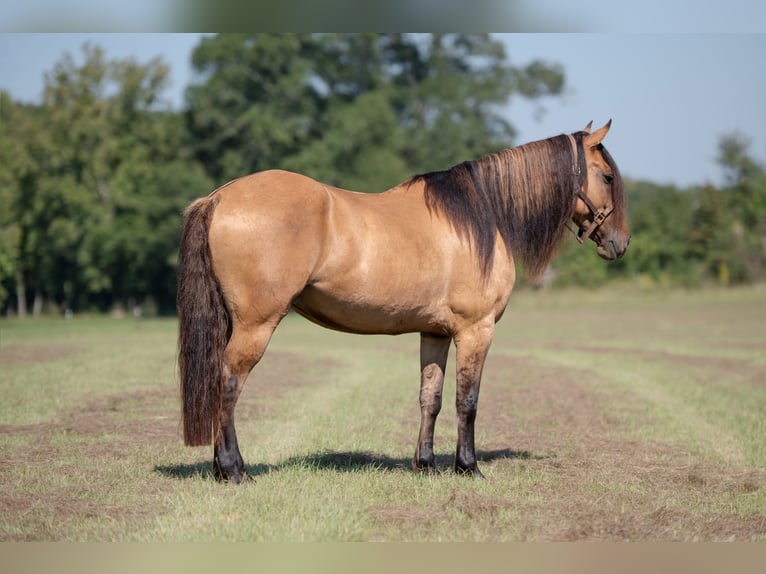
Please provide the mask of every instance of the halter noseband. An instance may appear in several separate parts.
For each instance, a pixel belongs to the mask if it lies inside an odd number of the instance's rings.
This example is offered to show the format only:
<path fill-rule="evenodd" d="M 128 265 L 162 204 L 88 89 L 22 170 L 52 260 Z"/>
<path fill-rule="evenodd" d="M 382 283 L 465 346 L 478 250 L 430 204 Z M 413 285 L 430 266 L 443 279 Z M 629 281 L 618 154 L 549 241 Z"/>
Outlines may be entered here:
<path fill-rule="evenodd" d="M 572 134 L 568 134 L 572 147 L 574 159 L 573 168 L 573 173 L 578 176 L 578 184 L 577 197 L 583 201 L 590 211 L 593 216 L 593 220 L 585 227 L 578 227 L 577 233 L 570 227 L 579 243 L 582 244 L 594 233 L 613 211 L 614 205 L 608 205 L 598 210 L 588 196 L 582 191 L 583 185 L 587 188 L 587 173 L 582 175 L 579 157 L 583 150 L 582 138 L 576 139 Z"/>

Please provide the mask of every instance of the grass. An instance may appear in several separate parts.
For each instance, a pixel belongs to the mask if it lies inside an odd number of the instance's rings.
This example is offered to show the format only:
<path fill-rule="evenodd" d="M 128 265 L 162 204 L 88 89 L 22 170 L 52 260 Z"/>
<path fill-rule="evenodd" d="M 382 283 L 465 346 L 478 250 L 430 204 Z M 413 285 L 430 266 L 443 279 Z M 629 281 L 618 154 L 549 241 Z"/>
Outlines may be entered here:
<path fill-rule="evenodd" d="M 418 428 L 418 336 L 364 337 L 328 332 L 292 315 L 286 318 L 247 384 L 237 408 L 237 428 L 243 455 L 256 482 L 238 487 L 214 482 L 209 473 L 211 449 L 181 446 L 175 371 L 175 321 L 95 318 L 0 321 L 0 457 L 0 540 L 230 541 L 611 540 L 766 540 L 766 292 L 765 288 L 699 292 L 583 291 L 515 294 L 498 330 L 485 371 L 477 425 L 477 450 L 486 481 L 468 480 L 448 472 L 455 441 L 453 354 L 435 439 L 439 476 L 415 476 L 409 468 Z"/>

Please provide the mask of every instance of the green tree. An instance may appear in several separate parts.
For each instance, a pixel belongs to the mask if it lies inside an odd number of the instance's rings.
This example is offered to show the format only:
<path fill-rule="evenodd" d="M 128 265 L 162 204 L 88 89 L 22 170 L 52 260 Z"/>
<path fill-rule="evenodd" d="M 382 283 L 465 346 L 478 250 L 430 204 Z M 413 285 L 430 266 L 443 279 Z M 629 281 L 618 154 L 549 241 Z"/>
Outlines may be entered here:
<path fill-rule="evenodd" d="M 693 213 L 689 231 L 688 248 L 690 257 L 699 263 L 703 275 L 722 285 L 731 284 L 732 262 L 730 256 L 730 233 L 732 226 L 732 220 L 726 196 L 718 189 L 709 185 L 701 189 L 698 196 L 698 204 Z"/>
<path fill-rule="evenodd" d="M 34 311 L 39 313 L 44 298 L 56 307 L 102 308 L 150 299 L 163 308 L 172 309 L 174 264 L 182 207 L 192 199 L 208 191 L 211 184 L 200 165 L 192 158 L 182 117 L 163 108 L 160 97 L 167 80 L 168 68 L 157 58 L 144 65 L 131 60 L 109 61 L 99 47 L 85 45 L 81 64 L 66 54 L 46 76 L 43 103 L 25 114 L 25 123 L 14 122 L 18 149 L 14 171 L 7 176 L 13 181 L 14 211 L 19 228 L 19 301 L 27 290 L 34 292 Z"/>
<path fill-rule="evenodd" d="M 11 101 L 10 97 L 3 95 L 0 101 L 2 107 L 0 129 L 0 176 L 4 206 L 2 219 L 3 283 L 3 294 L 15 293 L 15 307 L 20 316 L 25 316 L 27 309 L 27 291 L 31 286 L 35 292 L 34 313 L 39 313 L 42 301 L 41 268 L 48 263 L 45 247 L 47 230 L 43 219 L 47 198 L 44 193 L 36 193 L 42 178 L 40 166 L 42 158 L 47 158 L 52 154 L 44 116 L 40 107 L 18 104 Z"/>
<path fill-rule="evenodd" d="M 734 283 L 763 281 L 766 277 L 766 167 L 751 157 L 749 150 L 751 143 L 747 137 L 734 133 L 723 137 L 720 142 L 718 161 L 724 170 L 727 184 L 722 192 L 725 196 L 724 203 L 729 218 L 726 222 L 727 242 L 730 253 L 728 260 Z"/>
<path fill-rule="evenodd" d="M 504 45 L 485 34 L 435 34 L 423 37 L 394 35 L 390 40 L 392 57 L 389 67 L 396 72 L 391 82 L 398 88 L 393 96 L 400 123 L 406 131 L 404 154 L 413 170 L 422 171 L 443 169 L 461 161 L 497 151 L 515 144 L 515 129 L 500 109 L 513 95 L 532 99 L 561 92 L 564 86 L 564 74 L 560 67 L 535 61 L 524 67 L 514 67 L 508 61 Z"/>
<path fill-rule="evenodd" d="M 380 191 L 413 173 L 442 168 L 512 145 L 514 130 L 499 109 L 514 94 L 532 98 L 561 92 L 564 76 L 559 68 L 536 62 L 524 68 L 509 66 L 503 46 L 488 35 L 442 34 L 337 34 L 301 35 L 221 35 L 204 39 L 194 51 L 193 61 L 199 80 L 188 89 L 188 124 L 198 144 L 197 154 L 212 177 L 220 182 L 259 170 L 282 167 L 297 170 L 327 182 L 363 190 Z"/>
<path fill-rule="evenodd" d="M 319 98 L 318 87 L 309 81 L 311 67 L 308 59 L 317 44 L 313 37 L 296 35 L 263 35 L 225 34 L 203 39 L 193 52 L 192 63 L 199 79 L 187 89 L 188 108 L 187 113 L 188 126 L 196 145 L 197 155 L 211 176 L 220 183 L 249 173 L 278 166 L 282 158 L 295 152 L 308 142 L 311 136 Z"/>
<path fill-rule="evenodd" d="M 23 275 L 21 265 L 21 229 L 17 201 L 22 181 L 30 169 L 29 157 L 24 146 L 17 145 L 19 141 L 32 136 L 35 131 L 30 129 L 26 111 L 22 106 L 14 103 L 6 92 L 0 90 L 0 205 L 5 206 L 0 211 L 0 308 L 3 308 L 14 290 L 18 292 L 19 288 L 23 291 Z M 19 307 L 22 312 L 26 312 L 26 302 L 23 298 Z"/>
<path fill-rule="evenodd" d="M 626 181 L 626 189 L 630 199 L 629 208 L 629 218 L 632 237 L 630 255 L 619 262 L 613 273 L 628 276 L 642 275 L 655 282 L 677 284 L 688 284 L 693 281 L 694 274 L 692 262 L 688 256 L 688 238 L 696 193 L 669 185 L 658 185 L 646 182 L 638 182 Z"/>

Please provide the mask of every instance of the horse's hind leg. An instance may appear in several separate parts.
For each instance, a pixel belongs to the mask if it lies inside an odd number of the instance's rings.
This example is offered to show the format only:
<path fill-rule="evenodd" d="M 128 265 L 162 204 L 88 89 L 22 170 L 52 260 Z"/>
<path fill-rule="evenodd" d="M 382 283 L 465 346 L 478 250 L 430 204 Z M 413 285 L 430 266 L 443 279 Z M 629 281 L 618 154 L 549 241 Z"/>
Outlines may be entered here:
<path fill-rule="evenodd" d="M 214 442 L 214 453 L 213 472 L 217 479 L 239 483 L 250 478 L 245 468 L 244 462 L 239 450 L 234 422 L 234 410 L 245 381 L 252 369 L 262 357 L 276 325 L 262 325 L 255 329 L 246 329 L 235 324 L 234 330 L 225 350 L 223 373 L 224 380 L 219 423 L 219 430 Z"/>
<path fill-rule="evenodd" d="M 421 414 L 421 421 L 418 442 L 412 465 L 415 472 L 422 471 L 435 472 L 435 457 L 433 449 L 433 441 L 435 422 L 441 408 L 444 375 L 451 338 L 447 336 L 439 336 L 422 333 L 420 350 L 421 368 L 420 400 Z"/>

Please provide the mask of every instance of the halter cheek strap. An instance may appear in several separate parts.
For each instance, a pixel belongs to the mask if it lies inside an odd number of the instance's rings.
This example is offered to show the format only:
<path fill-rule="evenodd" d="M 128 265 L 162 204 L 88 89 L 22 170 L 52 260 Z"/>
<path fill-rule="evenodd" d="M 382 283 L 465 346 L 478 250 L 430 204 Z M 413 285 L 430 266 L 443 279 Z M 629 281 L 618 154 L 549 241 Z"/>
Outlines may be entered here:
<path fill-rule="evenodd" d="M 584 202 L 591 212 L 593 216 L 593 219 L 587 227 L 583 229 L 582 226 L 577 232 L 576 237 L 577 241 L 581 244 L 585 242 L 592 234 L 606 219 L 610 215 L 614 208 L 613 206 L 608 205 L 601 209 L 597 209 L 589 198 L 580 190 L 578 190 L 578 197 Z"/>
<path fill-rule="evenodd" d="M 604 222 L 614 209 L 614 205 L 608 205 L 600 209 L 597 208 L 590 199 L 582 190 L 583 185 L 587 186 L 587 175 L 581 178 L 581 171 L 579 157 L 579 153 L 583 145 L 577 141 L 573 135 L 568 134 L 573 151 L 574 162 L 573 165 L 573 173 L 578 176 L 578 184 L 577 197 L 583 201 L 590 211 L 593 217 L 592 221 L 585 227 L 580 227 L 576 233 L 572 230 L 577 240 L 580 244 L 584 243 L 598 228 Z"/>

